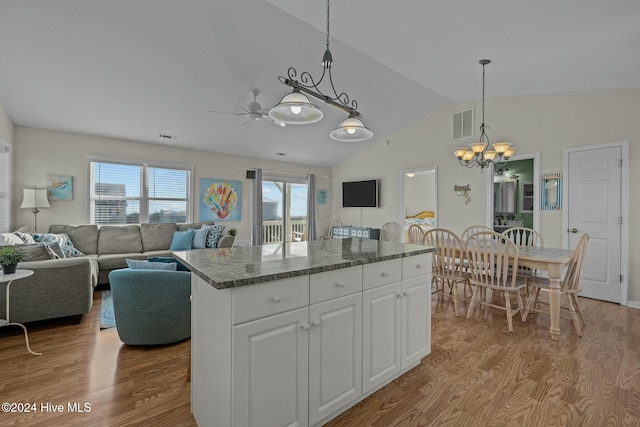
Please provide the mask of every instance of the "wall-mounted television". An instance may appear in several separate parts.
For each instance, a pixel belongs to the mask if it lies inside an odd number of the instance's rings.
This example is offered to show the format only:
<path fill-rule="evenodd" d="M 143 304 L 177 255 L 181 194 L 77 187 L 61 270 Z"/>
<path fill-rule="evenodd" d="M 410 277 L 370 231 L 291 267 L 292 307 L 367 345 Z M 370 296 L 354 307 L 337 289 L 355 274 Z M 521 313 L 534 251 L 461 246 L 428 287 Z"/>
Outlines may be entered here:
<path fill-rule="evenodd" d="M 378 186 L 378 180 L 374 179 L 370 180 L 343 182 L 342 185 L 342 191 L 343 207 L 378 207 L 378 195 L 379 191 Z"/>

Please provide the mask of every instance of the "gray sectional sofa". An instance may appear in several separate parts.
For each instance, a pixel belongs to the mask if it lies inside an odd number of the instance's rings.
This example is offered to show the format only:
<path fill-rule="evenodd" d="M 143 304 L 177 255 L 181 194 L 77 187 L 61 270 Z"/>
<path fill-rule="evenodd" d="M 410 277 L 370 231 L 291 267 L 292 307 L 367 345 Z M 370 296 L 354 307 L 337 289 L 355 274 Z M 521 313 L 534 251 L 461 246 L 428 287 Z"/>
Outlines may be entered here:
<path fill-rule="evenodd" d="M 85 254 L 76 258 L 30 260 L 19 263 L 18 268 L 33 270 L 33 275 L 15 282 L 11 288 L 11 321 L 22 323 L 59 317 L 78 316 L 89 312 L 92 306 L 94 286 L 101 284 L 107 284 L 109 273 L 114 270 L 128 267 L 125 259 L 138 259 L 143 260 L 155 256 L 171 256 L 170 248 L 174 232 L 197 228 L 209 223 L 164 223 L 117 226 L 75 225 L 51 225 L 48 232 L 56 234 L 66 233 L 76 248 Z M 3 283 L 0 287 L 0 318 L 4 318 L 6 305 L 5 287 Z"/>

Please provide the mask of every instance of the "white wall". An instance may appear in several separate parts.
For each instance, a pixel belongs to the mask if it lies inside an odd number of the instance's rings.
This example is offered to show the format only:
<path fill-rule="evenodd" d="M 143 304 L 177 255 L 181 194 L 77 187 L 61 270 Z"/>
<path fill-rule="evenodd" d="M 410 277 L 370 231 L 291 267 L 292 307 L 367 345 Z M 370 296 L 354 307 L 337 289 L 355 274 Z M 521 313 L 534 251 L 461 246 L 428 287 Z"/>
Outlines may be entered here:
<path fill-rule="evenodd" d="M 284 162 L 272 161 L 172 147 L 164 145 L 150 144 L 54 131 L 20 126 L 16 126 L 14 147 L 13 216 L 13 229 L 26 225 L 33 227 L 33 214 L 27 209 L 19 209 L 22 188 L 36 185 L 45 187 L 47 174 L 73 175 L 73 201 L 51 201 L 51 208 L 41 209 L 38 215 L 38 231 L 47 231 L 50 224 L 85 224 L 89 222 L 88 188 L 89 182 L 87 156 L 102 156 L 134 159 L 175 164 L 192 165 L 194 171 L 193 184 L 194 199 L 193 220 L 197 221 L 197 199 L 199 178 L 216 178 L 242 181 L 242 220 L 238 222 L 223 222 L 228 228 L 234 227 L 238 229 L 238 238 L 249 238 L 251 233 L 249 204 L 251 180 L 245 178 L 246 170 L 236 168 L 251 168 L 260 167 L 265 170 L 306 175 L 310 173 L 330 177 L 331 169 L 324 167 L 314 167 Z M 318 218 L 328 217 L 331 211 L 331 205 L 318 205 Z M 331 190 L 330 178 L 318 178 L 316 188 Z M 324 233 L 331 218 L 318 222 L 318 233 Z"/>
<path fill-rule="evenodd" d="M 394 134 L 387 141 L 382 140 L 333 168 L 333 204 L 340 207 L 340 186 L 342 181 L 364 178 L 381 178 L 381 209 L 364 210 L 362 225 L 358 211 L 351 209 L 337 209 L 337 215 L 344 224 L 378 227 L 387 221 L 397 221 L 398 214 L 400 170 L 433 165 L 438 165 L 438 225 L 459 232 L 471 224 L 487 224 L 486 212 L 487 180 L 478 168 L 468 169 L 460 166 L 451 151 L 461 144 L 451 142 L 451 113 L 475 106 L 476 116 L 480 113 L 480 100 L 452 102 Z M 486 121 L 490 128 L 487 132 L 492 141 L 506 140 L 513 143 L 519 154 L 540 152 L 540 173 L 562 172 L 562 150 L 566 148 L 626 140 L 630 141 L 630 165 L 640 164 L 640 127 L 637 120 L 640 115 L 640 88 L 626 90 L 616 90 L 502 98 L 486 100 Z M 640 169 L 632 166 L 630 170 L 631 193 L 629 226 L 630 260 L 637 259 L 640 254 L 640 225 L 634 219 L 640 217 L 640 198 L 636 197 L 634 189 L 640 182 Z M 562 243 L 561 222 L 561 211 L 540 211 L 540 230 L 547 246 L 560 247 Z M 629 301 L 640 301 L 640 264 L 630 262 L 629 281 Z M 454 185 L 471 185 L 469 205 L 453 191 Z M 476 120 L 476 139 L 480 123 Z"/>

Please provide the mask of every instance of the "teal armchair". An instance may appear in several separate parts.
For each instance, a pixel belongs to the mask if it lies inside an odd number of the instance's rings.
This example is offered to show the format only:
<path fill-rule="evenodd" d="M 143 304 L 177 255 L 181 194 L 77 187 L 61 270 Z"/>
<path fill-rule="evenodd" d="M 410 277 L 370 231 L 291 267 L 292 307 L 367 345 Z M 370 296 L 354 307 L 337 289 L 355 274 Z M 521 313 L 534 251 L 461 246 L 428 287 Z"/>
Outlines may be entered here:
<path fill-rule="evenodd" d="M 191 329 L 191 305 L 190 301 L 191 287 L 191 272 L 176 271 L 120 269 L 110 272 L 109 277 L 117 331 L 120 338 L 125 344 L 134 345 L 152 345 L 174 343 L 190 337 Z"/>

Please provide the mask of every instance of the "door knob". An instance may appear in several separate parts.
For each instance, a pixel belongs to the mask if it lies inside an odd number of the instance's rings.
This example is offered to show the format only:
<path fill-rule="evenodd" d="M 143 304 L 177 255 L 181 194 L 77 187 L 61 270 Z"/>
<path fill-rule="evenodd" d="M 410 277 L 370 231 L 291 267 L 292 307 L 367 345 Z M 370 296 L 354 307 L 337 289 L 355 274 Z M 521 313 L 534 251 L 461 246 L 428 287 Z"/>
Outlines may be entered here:
<path fill-rule="evenodd" d="M 571 233 L 577 233 L 578 231 L 578 229 L 577 228 L 573 228 L 569 230 Z"/>

